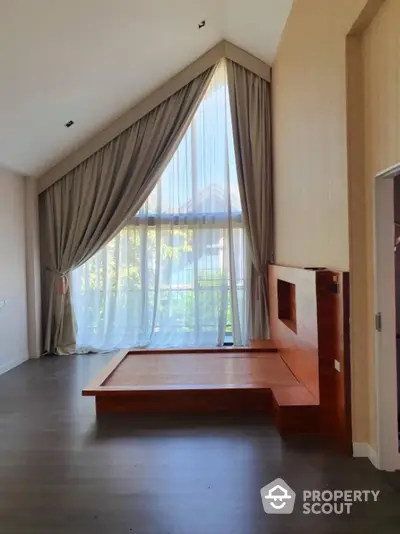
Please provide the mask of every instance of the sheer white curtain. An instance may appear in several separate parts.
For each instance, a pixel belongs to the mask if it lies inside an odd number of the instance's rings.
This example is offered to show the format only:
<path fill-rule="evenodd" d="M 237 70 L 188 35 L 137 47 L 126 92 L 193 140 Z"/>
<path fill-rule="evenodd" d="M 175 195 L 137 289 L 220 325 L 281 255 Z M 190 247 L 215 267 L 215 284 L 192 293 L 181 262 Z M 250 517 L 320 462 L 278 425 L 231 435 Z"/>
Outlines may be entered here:
<path fill-rule="evenodd" d="M 185 347 L 218 346 L 229 340 L 239 346 L 246 343 L 246 293 L 247 243 L 243 227 L 235 163 L 225 62 L 222 62 L 181 143 L 144 206 L 122 231 L 92 258 L 72 273 L 72 296 L 77 328 L 77 343 L 79 347 L 100 350 L 135 347 Z"/>

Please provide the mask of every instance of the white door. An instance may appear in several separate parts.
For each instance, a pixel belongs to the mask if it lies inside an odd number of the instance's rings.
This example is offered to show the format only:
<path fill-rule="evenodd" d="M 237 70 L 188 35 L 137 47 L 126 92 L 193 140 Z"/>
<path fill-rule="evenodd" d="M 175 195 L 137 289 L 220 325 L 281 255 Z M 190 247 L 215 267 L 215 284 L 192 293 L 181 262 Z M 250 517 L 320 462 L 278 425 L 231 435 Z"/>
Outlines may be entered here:
<path fill-rule="evenodd" d="M 375 309 L 376 315 L 375 356 L 376 432 L 377 467 L 386 470 L 393 470 L 399 467 L 397 416 L 397 384 L 396 361 L 396 317 L 394 245 L 395 241 L 394 228 L 394 184 L 393 175 L 387 177 L 376 177 L 375 182 L 374 209 L 375 219 L 374 239 L 375 243 Z"/>

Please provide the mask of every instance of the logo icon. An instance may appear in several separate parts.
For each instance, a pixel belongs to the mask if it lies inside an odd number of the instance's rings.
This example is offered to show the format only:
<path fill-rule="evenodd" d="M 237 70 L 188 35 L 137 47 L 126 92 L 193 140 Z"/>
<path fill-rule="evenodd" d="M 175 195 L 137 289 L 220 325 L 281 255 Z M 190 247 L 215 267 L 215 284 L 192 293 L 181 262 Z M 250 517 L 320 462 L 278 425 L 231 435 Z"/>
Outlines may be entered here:
<path fill-rule="evenodd" d="M 278 478 L 262 488 L 260 490 L 264 511 L 268 514 L 291 514 L 293 511 L 295 502 L 296 494 L 284 480 Z"/>

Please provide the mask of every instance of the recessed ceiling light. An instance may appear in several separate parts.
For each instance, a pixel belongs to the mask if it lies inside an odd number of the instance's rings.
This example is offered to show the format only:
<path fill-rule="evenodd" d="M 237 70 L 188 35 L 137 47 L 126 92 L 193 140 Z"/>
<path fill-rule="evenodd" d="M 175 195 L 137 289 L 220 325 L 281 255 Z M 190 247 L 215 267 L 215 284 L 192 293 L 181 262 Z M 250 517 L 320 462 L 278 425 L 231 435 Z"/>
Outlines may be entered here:
<path fill-rule="evenodd" d="M 66 124 L 65 122 L 65 127 L 69 128 L 74 125 L 74 121 L 72 120 L 68 121 Z"/>
<path fill-rule="evenodd" d="M 201 29 L 205 27 L 206 23 L 206 21 L 204 20 L 202 21 L 200 21 L 202 22 L 198 24 L 198 28 Z"/>

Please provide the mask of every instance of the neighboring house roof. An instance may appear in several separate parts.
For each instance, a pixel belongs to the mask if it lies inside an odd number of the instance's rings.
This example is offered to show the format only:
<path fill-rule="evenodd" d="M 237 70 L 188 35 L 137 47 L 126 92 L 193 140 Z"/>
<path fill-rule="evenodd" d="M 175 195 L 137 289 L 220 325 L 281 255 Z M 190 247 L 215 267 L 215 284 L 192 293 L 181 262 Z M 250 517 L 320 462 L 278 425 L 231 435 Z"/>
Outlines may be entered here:
<path fill-rule="evenodd" d="M 188 213 L 192 212 L 197 213 L 210 212 L 221 213 L 226 211 L 226 202 L 225 193 L 222 187 L 214 183 L 213 183 L 198 192 L 195 205 L 193 199 L 191 199 L 186 203 L 181 206 L 180 211 L 182 213 Z M 235 194 L 231 192 L 231 203 L 232 211 L 241 211 L 241 205 L 239 197 Z"/>

